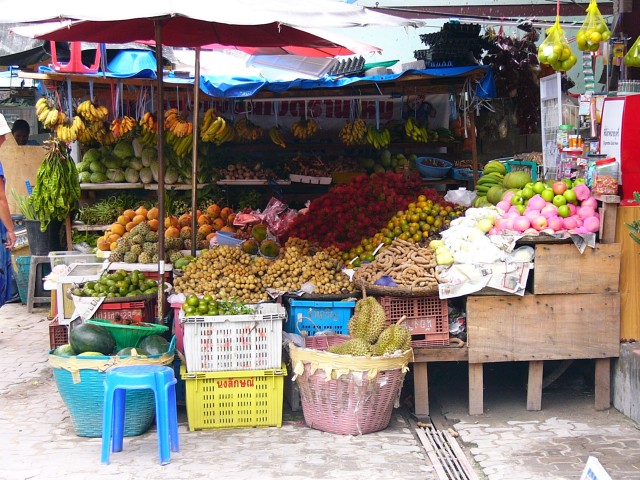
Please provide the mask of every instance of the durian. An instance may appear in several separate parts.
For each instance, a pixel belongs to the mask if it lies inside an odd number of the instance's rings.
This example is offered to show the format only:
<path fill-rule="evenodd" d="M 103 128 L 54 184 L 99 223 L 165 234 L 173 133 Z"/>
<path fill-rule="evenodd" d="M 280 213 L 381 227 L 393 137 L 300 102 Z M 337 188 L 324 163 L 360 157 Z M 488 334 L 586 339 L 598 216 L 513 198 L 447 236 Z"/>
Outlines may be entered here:
<path fill-rule="evenodd" d="M 372 352 L 372 345 L 362 339 L 358 338 L 351 338 L 351 339 L 341 344 L 332 346 L 328 348 L 329 352 L 342 355 L 365 356 L 371 356 Z"/>
<path fill-rule="evenodd" d="M 402 316 L 396 323 L 386 327 L 379 337 L 373 348 L 373 354 L 378 355 L 391 354 L 397 351 L 401 351 L 403 352 L 411 348 L 411 335 L 408 329 L 401 324 L 406 318 L 406 316 Z"/>
<path fill-rule="evenodd" d="M 386 315 L 384 309 L 374 297 L 366 297 L 357 301 L 353 316 L 349 321 L 348 326 L 349 336 L 363 339 L 369 343 L 374 344 L 386 326 Z"/>

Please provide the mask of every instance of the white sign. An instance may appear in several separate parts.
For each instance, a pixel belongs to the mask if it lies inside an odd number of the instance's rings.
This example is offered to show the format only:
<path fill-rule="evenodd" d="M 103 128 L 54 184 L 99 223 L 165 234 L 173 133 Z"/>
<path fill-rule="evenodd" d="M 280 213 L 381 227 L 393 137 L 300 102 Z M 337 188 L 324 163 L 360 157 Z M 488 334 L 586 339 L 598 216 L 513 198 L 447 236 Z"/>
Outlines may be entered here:
<path fill-rule="evenodd" d="M 580 480 L 612 480 L 600 463 L 595 457 L 589 456 L 587 463 L 581 475 Z"/>
<path fill-rule="evenodd" d="M 620 172 L 621 156 L 622 129 L 624 109 L 625 104 L 624 99 L 606 99 L 603 106 L 602 119 L 600 133 L 600 153 L 615 158 L 618 166 Z M 622 183 L 621 175 L 618 176 L 618 183 Z"/>

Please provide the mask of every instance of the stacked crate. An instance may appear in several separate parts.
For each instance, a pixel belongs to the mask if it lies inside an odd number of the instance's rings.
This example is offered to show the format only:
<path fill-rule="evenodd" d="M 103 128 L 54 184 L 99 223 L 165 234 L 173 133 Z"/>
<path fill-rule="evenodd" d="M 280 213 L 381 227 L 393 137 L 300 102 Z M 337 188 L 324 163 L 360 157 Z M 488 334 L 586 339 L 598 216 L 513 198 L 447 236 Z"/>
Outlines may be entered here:
<path fill-rule="evenodd" d="M 286 369 L 282 362 L 282 327 L 286 314 L 283 306 L 273 303 L 258 304 L 254 314 L 243 315 L 195 316 L 185 318 L 181 310 L 179 320 L 182 324 L 185 362 L 180 368 L 180 375 L 185 383 L 187 415 L 190 430 L 271 426 L 282 426 L 283 387 Z"/>

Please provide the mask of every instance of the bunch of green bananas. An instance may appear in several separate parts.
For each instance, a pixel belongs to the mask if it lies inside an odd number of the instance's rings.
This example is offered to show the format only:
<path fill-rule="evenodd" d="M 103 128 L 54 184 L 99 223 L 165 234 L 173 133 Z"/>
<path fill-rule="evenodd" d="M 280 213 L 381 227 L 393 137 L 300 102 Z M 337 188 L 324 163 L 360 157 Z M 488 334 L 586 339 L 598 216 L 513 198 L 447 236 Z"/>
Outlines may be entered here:
<path fill-rule="evenodd" d="M 171 146 L 178 157 L 184 157 L 191 153 L 193 145 L 192 146 L 193 138 L 193 134 L 191 133 L 188 135 L 181 137 L 177 136 L 174 131 L 170 130 L 166 133 L 166 140 L 167 144 Z"/>
<path fill-rule="evenodd" d="M 429 142 L 429 134 L 426 128 L 418 125 L 412 117 L 409 117 L 405 125 L 405 133 L 408 138 L 416 142 L 427 143 Z"/>
<path fill-rule="evenodd" d="M 345 145 L 361 145 L 366 143 L 367 130 L 367 126 L 365 121 L 361 119 L 356 119 L 354 122 L 347 121 L 340 131 L 338 136 Z"/>
<path fill-rule="evenodd" d="M 483 174 L 478 181 L 475 188 L 478 199 L 476 201 L 486 200 L 487 191 L 494 185 L 502 185 L 505 173 L 507 173 L 505 165 L 499 161 L 493 160 L 486 164 L 483 170 Z"/>
<path fill-rule="evenodd" d="M 367 133 L 366 136 L 367 142 L 377 149 L 383 149 L 388 147 L 390 143 L 391 139 L 391 135 L 389 130 L 384 127 L 380 129 L 376 128 L 373 124 L 370 124 L 367 129 Z"/>
<path fill-rule="evenodd" d="M 279 127 L 273 126 L 269 131 L 269 136 L 272 142 L 277 145 L 283 148 L 286 148 L 286 142 L 285 142 L 281 131 Z"/>

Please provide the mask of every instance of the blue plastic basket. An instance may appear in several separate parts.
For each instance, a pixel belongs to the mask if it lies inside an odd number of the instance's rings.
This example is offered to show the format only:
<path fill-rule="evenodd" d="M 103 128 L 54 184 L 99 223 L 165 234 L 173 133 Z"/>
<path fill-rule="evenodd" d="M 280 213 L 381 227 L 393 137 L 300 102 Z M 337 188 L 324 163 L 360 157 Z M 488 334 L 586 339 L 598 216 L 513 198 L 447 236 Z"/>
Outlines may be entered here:
<path fill-rule="evenodd" d="M 234 238 L 233 233 L 229 232 L 224 232 L 218 231 L 217 234 L 218 245 L 226 245 L 234 247 L 238 246 L 245 240 Z"/>
<path fill-rule="evenodd" d="M 459 181 L 469 181 L 473 180 L 473 169 L 466 169 L 452 168 L 451 173 L 452 178 Z M 478 179 L 483 175 L 483 171 L 479 169 L 478 174 Z"/>
<path fill-rule="evenodd" d="M 15 273 L 15 278 L 19 296 L 22 304 L 27 304 L 30 266 L 31 256 L 16 256 L 14 258 L 16 266 Z"/>
<path fill-rule="evenodd" d="M 312 301 L 291 299 L 286 323 L 285 324 L 285 331 L 289 333 L 303 334 L 312 336 L 321 331 L 329 329 L 333 330 L 337 334 L 348 334 L 348 322 L 351 317 L 355 307 L 356 301 Z"/>
<path fill-rule="evenodd" d="M 453 164 L 445 160 L 434 157 L 417 157 L 415 161 L 418 169 L 422 177 L 432 179 L 440 179 L 445 178 L 451 169 Z M 426 160 L 435 163 L 437 166 L 426 165 L 422 162 Z"/>

